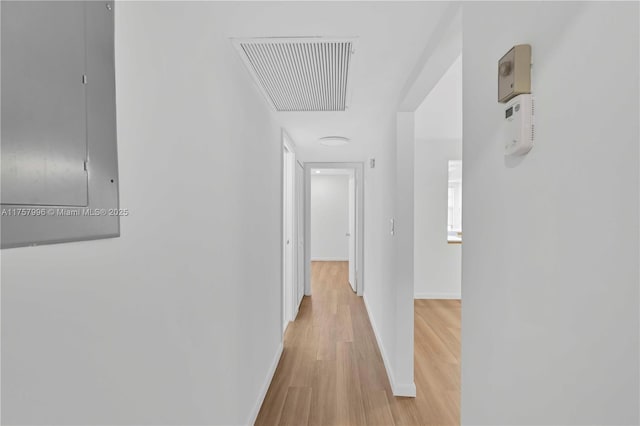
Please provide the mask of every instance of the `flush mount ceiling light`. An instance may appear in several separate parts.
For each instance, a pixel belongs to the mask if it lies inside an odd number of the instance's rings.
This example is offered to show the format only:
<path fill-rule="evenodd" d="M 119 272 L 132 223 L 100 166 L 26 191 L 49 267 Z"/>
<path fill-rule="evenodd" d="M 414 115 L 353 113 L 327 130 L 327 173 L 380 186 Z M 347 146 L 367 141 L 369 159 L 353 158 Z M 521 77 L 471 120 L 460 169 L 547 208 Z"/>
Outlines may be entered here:
<path fill-rule="evenodd" d="M 350 139 L 345 137 L 339 136 L 328 136 L 319 139 L 319 143 L 326 146 L 339 146 L 347 144 L 350 140 Z"/>
<path fill-rule="evenodd" d="M 330 38 L 313 36 L 292 38 L 288 37 L 243 38 L 233 38 L 232 42 L 236 48 L 247 68 L 268 101 L 276 111 L 346 111 L 350 98 L 350 81 L 352 73 L 352 58 L 355 48 L 355 38 Z"/>

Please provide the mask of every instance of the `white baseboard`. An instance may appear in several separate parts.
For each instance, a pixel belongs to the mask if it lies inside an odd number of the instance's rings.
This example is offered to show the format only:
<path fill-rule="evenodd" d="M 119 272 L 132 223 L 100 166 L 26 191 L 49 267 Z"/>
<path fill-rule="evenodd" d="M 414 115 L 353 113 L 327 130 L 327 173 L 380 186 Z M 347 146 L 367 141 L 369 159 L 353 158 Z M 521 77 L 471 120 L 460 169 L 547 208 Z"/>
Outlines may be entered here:
<path fill-rule="evenodd" d="M 393 374 L 384 346 L 382 343 L 376 324 L 370 312 L 371 312 L 367 301 L 366 295 L 362 296 L 367 311 L 368 317 L 375 335 L 378 347 L 380 351 L 387 374 L 392 390 L 394 396 L 411 397 L 416 397 L 416 390 L 415 383 L 396 383 Z"/>
<path fill-rule="evenodd" d="M 253 409 L 248 418 L 247 425 L 254 425 L 257 419 L 259 412 L 267 393 L 283 351 L 283 343 L 281 342 L 277 350 L 271 366 L 268 372 L 264 383 L 257 401 Z"/>
<path fill-rule="evenodd" d="M 317 261 L 343 261 L 348 262 L 348 258 L 332 257 L 315 257 L 311 259 L 312 262 Z"/>
<path fill-rule="evenodd" d="M 414 293 L 414 299 L 454 299 L 461 300 L 461 293 L 438 293 L 429 292 L 425 293 Z"/>
<path fill-rule="evenodd" d="M 414 382 L 409 384 L 397 384 L 392 388 L 394 396 L 407 397 L 411 397 L 416 398 L 416 387 Z"/>

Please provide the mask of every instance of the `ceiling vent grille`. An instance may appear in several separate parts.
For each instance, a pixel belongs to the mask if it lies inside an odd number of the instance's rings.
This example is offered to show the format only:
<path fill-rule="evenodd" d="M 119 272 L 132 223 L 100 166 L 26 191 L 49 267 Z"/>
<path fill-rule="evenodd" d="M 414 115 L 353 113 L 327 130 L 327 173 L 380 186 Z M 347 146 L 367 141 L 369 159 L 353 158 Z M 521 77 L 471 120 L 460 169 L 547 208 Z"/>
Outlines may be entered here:
<path fill-rule="evenodd" d="M 234 43 L 252 75 L 268 100 L 277 111 L 346 111 L 350 99 L 349 84 L 354 48 L 354 39 L 302 38 L 254 38 L 252 39 L 235 39 Z"/>

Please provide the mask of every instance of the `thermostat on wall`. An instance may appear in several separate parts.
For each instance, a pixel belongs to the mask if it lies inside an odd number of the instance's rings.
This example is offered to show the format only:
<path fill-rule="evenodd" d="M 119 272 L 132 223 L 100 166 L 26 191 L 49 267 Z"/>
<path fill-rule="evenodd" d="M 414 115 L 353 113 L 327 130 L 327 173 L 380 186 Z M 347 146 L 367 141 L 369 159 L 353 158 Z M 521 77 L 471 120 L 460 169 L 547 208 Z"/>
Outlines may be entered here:
<path fill-rule="evenodd" d="M 505 143 L 505 156 L 523 155 L 529 152 L 533 146 L 534 134 L 534 101 L 531 94 L 522 94 L 509 101 L 505 108 L 505 124 L 507 128 L 507 139 Z"/>

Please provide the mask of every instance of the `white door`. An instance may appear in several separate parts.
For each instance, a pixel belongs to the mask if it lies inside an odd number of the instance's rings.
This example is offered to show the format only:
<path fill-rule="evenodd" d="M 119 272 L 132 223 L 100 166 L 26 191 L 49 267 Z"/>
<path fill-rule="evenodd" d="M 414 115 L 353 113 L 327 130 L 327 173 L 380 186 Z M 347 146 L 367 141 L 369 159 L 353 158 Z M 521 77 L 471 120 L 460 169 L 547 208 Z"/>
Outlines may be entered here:
<path fill-rule="evenodd" d="M 293 246 L 294 242 L 294 218 L 293 211 L 295 160 L 295 154 L 285 145 L 284 149 L 283 164 L 283 246 L 283 331 L 286 330 L 288 323 L 294 319 L 294 285 L 295 273 L 294 250 Z"/>
<path fill-rule="evenodd" d="M 355 209 L 356 192 L 355 177 L 353 173 L 349 176 L 348 191 L 348 202 L 349 228 L 347 233 L 348 241 L 349 282 L 354 292 L 357 292 L 356 263 L 356 207 Z"/>
<path fill-rule="evenodd" d="M 304 168 L 300 163 L 296 162 L 296 197 L 297 235 L 297 296 L 296 300 L 298 307 L 301 302 L 304 295 L 304 237 L 304 172 Z"/>

